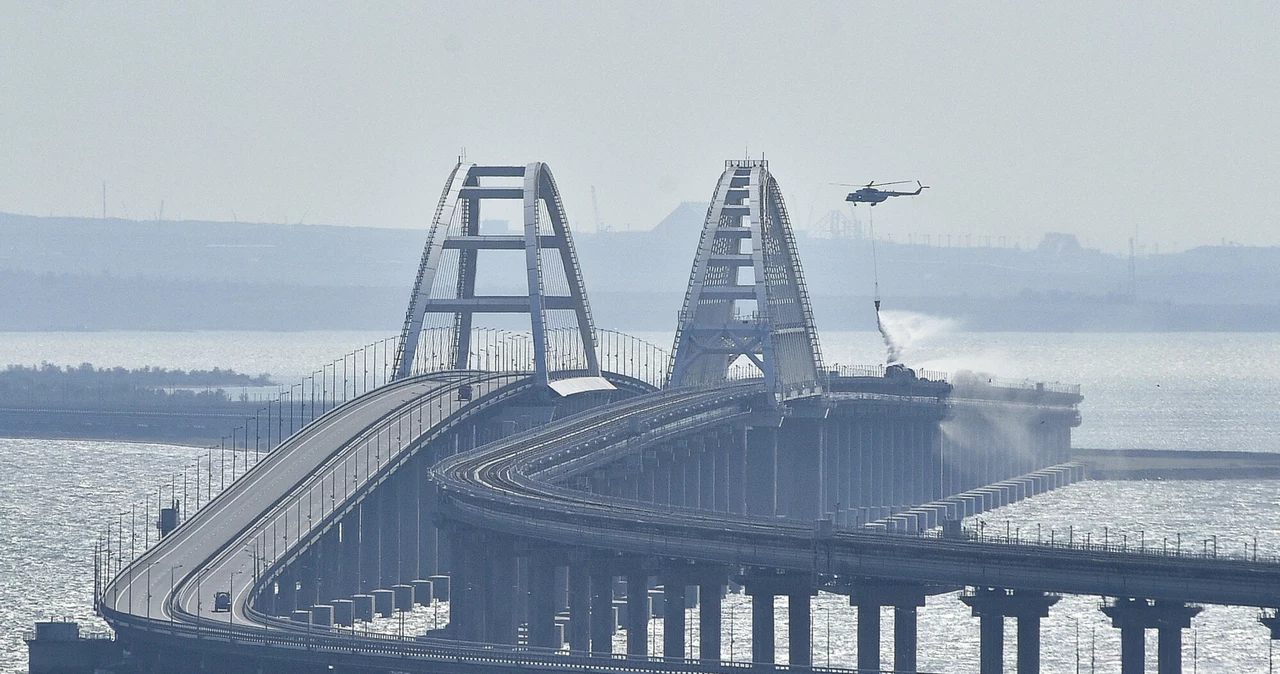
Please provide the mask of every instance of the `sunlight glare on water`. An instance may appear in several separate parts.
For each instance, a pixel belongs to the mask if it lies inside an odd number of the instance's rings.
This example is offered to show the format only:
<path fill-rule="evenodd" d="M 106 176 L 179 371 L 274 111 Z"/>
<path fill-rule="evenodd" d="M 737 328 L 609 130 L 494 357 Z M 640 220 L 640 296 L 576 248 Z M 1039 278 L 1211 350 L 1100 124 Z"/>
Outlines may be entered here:
<path fill-rule="evenodd" d="M 1280 426 L 1274 423 L 1275 400 L 1280 396 L 1280 334 L 971 333 L 940 329 L 921 331 L 903 356 L 907 365 L 947 371 L 972 368 L 1007 377 L 1080 383 L 1085 400 L 1081 407 L 1083 425 L 1073 433 L 1075 447 L 1280 451 Z M 0 439 L 0 541 L 0 626 L 0 672 L 25 672 L 26 655 L 21 633 L 42 617 L 71 616 L 90 629 L 106 626 L 91 615 L 93 538 L 144 498 L 206 450 L 153 444 Z M 1154 545 L 1181 532 L 1183 547 L 1200 549 L 1216 534 L 1220 551 L 1241 554 L 1256 538 L 1260 554 L 1280 555 L 1280 483 L 1272 481 L 1086 482 L 976 517 L 988 531 L 1016 530 L 1024 539 L 1034 529 L 1133 541 Z M 269 372 L 286 385 L 345 352 L 385 337 L 379 333 L 0 333 L 0 351 L 16 364 L 92 362 L 100 366 L 234 369 L 253 374 Z M 1266 672 L 1268 639 L 1252 608 L 1207 607 L 1184 637 L 1184 671 Z M 1074 672 L 1079 655 L 1083 671 L 1117 671 L 1118 634 L 1097 609 L 1099 597 L 1065 596 L 1044 622 L 1043 672 Z M 930 598 L 920 613 L 920 669 L 939 672 L 977 671 L 978 623 L 952 593 Z M 814 599 L 814 664 L 854 666 L 856 616 L 846 599 L 823 594 Z M 884 362 L 884 346 L 876 332 L 822 333 L 827 363 L 868 364 Z M 746 660 L 750 652 L 750 603 L 733 595 L 725 603 L 724 655 Z M 416 634 L 447 621 L 447 607 L 438 604 L 406 616 L 405 632 Z M 786 661 L 786 600 L 780 598 L 776 608 L 779 661 Z M 892 663 L 892 611 L 883 613 L 882 665 Z M 1014 628 L 1006 628 L 1006 671 L 1013 672 Z M 401 624 L 395 618 L 377 620 L 369 628 L 396 634 Z M 669 349 L 670 334 L 648 333 L 639 336 Z M 691 653 L 696 653 L 696 611 L 690 613 Z M 1148 635 L 1148 665 L 1154 667 L 1155 632 Z M 661 622 L 653 621 L 651 641 L 661 644 Z"/>

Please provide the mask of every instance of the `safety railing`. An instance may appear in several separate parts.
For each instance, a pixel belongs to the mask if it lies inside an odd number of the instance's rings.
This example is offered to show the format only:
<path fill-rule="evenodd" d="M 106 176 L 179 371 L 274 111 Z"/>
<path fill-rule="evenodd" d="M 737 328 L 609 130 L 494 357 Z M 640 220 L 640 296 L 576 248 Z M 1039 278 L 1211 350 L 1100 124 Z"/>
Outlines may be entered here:
<path fill-rule="evenodd" d="M 984 544 L 1029 548 L 1130 555 L 1152 558 L 1167 558 L 1227 561 L 1274 566 L 1280 566 L 1280 556 L 1258 553 L 1257 540 L 1237 540 L 1229 544 L 1220 544 L 1219 536 L 1195 537 L 1183 537 L 1182 533 L 1149 538 L 1141 531 L 1131 537 L 1129 532 L 1112 532 L 1104 526 L 1102 537 L 1093 536 L 1093 532 L 1076 533 L 1074 525 L 1062 530 L 1035 525 L 1032 537 L 1032 527 L 1016 527 L 1008 520 L 1002 532 L 998 527 L 987 527 L 985 521 L 981 521 L 962 527 L 958 535 L 948 536 L 940 527 L 912 532 L 878 527 L 871 528 L 857 527 L 859 533 L 874 533 L 888 536 L 960 540 Z"/>

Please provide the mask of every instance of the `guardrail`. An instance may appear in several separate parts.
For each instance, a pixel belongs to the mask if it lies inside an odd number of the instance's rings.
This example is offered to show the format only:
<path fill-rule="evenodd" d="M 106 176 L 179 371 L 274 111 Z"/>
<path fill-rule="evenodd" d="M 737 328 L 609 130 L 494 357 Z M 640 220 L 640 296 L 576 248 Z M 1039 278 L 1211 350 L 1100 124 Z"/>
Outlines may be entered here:
<path fill-rule="evenodd" d="M 385 633 L 343 633 L 340 627 L 324 627 L 293 623 L 265 616 L 256 616 L 268 622 L 259 627 L 239 627 L 202 619 L 199 626 L 141 618 L 112 611 L 112 620 L 124 623 L 145 634 L 195 640 L 208 643 L 240 645 L 253 649 L 265 646 L 322 654 L 358 654 L 401 658 L 414 657 L 426 664 L 436 660 L 444 666 L 475 665 L 500 665 L 538 670 L 627 674 L 637 672 L 707 674 L 748 672 L 816 672 L 820 674 L 890 674 L 891 670 L 850 669 L 827 666 L 797 666 L 736 660 L 707 660 L 658 656 L 637 656 L 618 653 L 606 654 L 576 655 L 560 650 L 523 646 L 508 646 L 457 640 L 402 636 Z"/>

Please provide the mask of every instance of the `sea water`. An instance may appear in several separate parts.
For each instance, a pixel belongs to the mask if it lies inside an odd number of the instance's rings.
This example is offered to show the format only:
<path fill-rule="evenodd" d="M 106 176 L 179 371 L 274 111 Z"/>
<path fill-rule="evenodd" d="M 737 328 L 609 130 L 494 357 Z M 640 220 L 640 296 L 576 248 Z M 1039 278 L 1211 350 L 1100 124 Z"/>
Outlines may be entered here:
<path fill-rule="evenodd" d="M 1279 451 L 1280 435 L 1274 413 L 1280 392 L 1280 334 L 1153 333 L 974 333 L 925 324 L 904 349 L 908 366 L 948 371 L 967 369 L 1013 378 L 1045 379 L 1081 384 L 1083 425 L 1072 436 L 1079 447 Z M 132 509 L 155 499 L 155 490 L 192 466 L 201 448 L 109 442 L 0 439 L 0 666 L 0 672 L 25 672 L 24 633 L 36 619 L 69 616 L 88 628 L 106 628 L 91 611 L 93 540 L 109 526 L 128 525 Z M 1074 530 L 1075 535 L 1181 540 L 1184 546 L 1200 549 L 1216 536 L 1220 551 L 1241 553 L 1256 543 L 1261 554 L 1280 554 L 1280 482 L 1261 481 L 1085 482 L 1003 508 L 979 518 L 989 530 Z M 278 333 L 0 333 L 0 363 L 92 363 L 98 366 L 193 368 L 230 368 L 254 374 L 269 373 L 285 384 L 386 334 L 344 332 Z M 1043 623 L 1043 672 L 1117 671 L 1119 636 L 1097 608 L 1099 597 L 1066 596 Z M 1198 616 L 1184 639 L 1185 671 L 1267 672 L 1270 642 L 1253 609 L 1211 606 Z M 921 671 L 970 672 L 977 670 L 978 622 L 952 594 L 931 597 L 919 614 Z M 842 597 L 820 594 L 813 613 L 814 664 L 853 667 L 856 614 Z M 825 362 L 865 365 L 884 361 L 884 346 L 876 332 L 823 333 Z M 750 603 L 733 594 L 726 599 L 723 656 L 750 659 Z M 397 619 L 378 620 L 368 629 L 413 634 L 447 622 L 447 607 L 436 605 Z M 786 662 L 786 599 L 778 598 L 777 613 L 779 660 Z M 881 662 L 892 663 L 892 612 L 885 610 Z M 1009 624 L 1006 669 L 1013 672 L 1014 630 Z M 697 629 L 694 608 L 689 615 L 690 643 L 696 655 Z M 654 333 L 641 336 L 667 348 L 671 335 Z M 652 621 L 650 640 L 661 644 L 661 621 Z M 1154 632 L 1149 635 L 1149 668 L 1154 671 Z M 140 547 L 145 527 L 137 527 Z"/>

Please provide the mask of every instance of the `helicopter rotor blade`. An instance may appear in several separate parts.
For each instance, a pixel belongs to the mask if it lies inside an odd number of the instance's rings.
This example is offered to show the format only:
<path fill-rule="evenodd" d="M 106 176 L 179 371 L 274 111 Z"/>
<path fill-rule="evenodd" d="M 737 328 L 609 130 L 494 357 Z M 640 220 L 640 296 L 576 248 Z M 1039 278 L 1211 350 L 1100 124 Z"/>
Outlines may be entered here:
<path fill-rule="evenodd" d="M 908 183 L 913 181 L 903 180 L 905 181 L 899 181 L 880 183 L 876 183 L 868 186 L 882 187 Z"/>

